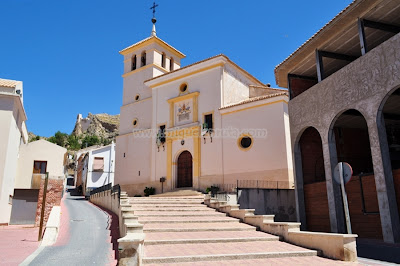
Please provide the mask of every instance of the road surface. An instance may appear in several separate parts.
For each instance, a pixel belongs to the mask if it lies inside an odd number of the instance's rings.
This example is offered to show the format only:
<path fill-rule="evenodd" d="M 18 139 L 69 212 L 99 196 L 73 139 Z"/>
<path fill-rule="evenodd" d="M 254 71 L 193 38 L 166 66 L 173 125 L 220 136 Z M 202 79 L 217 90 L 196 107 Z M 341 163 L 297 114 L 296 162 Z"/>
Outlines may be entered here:
<path fill-rule="evenodd" d="M 44 248 L 34 260 L 29 265 L 97 265 L 117 265 L 112 248 L 110 233 L 110 216 L 106 213 L 79 196 L 71 196 L 69 192 L 64 200 L 64 207 L 61 212 L 66 212 L 61 214 L 61 225 L 60 232 L 55 245 Z"/>

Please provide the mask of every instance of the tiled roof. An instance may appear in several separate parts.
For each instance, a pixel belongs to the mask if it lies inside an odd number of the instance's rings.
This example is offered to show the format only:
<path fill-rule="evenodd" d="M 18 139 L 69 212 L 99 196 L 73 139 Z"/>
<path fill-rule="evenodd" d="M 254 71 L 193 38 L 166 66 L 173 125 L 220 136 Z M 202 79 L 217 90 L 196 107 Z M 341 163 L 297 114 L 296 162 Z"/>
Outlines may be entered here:
<path fill-rule="evenodd" d="M 159 76 L 154 77 L 144 81 L 145 82 L 151 81 L 169 75 L 173 73 L 175 73 L 199 64 L 213 59 L 218 57 L 222 57 L 224 58 L 233 65 L 248 75 L 253 79 L 259 84 L 263 86 L 265 86 L 264 84 L 248 72 L 235 63 L 231 60 L 226 55 L 222 54 L 218 54 L 218 55 L 213 56 L 200 61 L 198 61 L 189 65 L 177 69 L 163 74 Z M 253 85 L 251 86 L 255 86 L 257 85 Z"/>
<path fill-rule="evenodd" d="M 310 42 L 321 32 L 327 28 L 329 26 L 334 23 L 337 18 L 348 10 L 355 5 L 356 2 L 360 2 L 360 0 L 353 0 L 350 4 L 339 13 L 331 20 L 327 23 L 311 37 L 306 41 L 298 48 L 292 53 L 284 60 L 279 64 L 275 67 L 275 71 L 278 68 L 287 61 L 295 54 Z"/>
<path fill-rule="evenodd" d="M 221 110 L 237 106 L 245 104 L 262 100 L 266 99 L 280 96 L 284 96 L 284 95 L 288 96 L 288 92 L 286 91 L 282 92 L 280 92 L 266 95 L 255 97 L 249 99 L 238 103 L 234 104 L 219 108 L 219 110 Z M 281 89 L 280 91 L 282 91 Z"/>
<path fill-rule="evenodd" d="M 0 87 L 4 87 L 15 88 L 16 86 L 20 81 L 11 80 L 5 79 L 1 79 L 0 77 Z"/>
<path fill-rule="evenodd" d="M 156 36 L 151 36 L 149 37 L 144 39 L 126 48 L 125 48 L 118 53 L 122 53 L 127 50 L 133 47 L 141 44 L 153 38 L 161 42 L 183 57 L 185 57 L 185 55 L 176 49 L 175 48 L 164 41 Z"/>

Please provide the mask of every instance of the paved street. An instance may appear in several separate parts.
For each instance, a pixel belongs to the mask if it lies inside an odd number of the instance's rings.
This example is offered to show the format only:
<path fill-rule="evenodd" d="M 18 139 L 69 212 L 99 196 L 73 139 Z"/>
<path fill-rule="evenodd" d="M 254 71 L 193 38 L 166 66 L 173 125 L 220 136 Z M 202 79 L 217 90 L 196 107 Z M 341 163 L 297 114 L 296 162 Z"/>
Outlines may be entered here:
<path fill-rule="evenodd" d="M 69 193 L 63 201 L 61 220 L 61 226 L 59 235 L 56 244 L 45 248 L 30 264 L 31 265 L 100 265 L 117 265 L 112 247 L 110 232 L 110 219 L 108 214 L 87 201 L 83 197 L 71 196 Z"/>

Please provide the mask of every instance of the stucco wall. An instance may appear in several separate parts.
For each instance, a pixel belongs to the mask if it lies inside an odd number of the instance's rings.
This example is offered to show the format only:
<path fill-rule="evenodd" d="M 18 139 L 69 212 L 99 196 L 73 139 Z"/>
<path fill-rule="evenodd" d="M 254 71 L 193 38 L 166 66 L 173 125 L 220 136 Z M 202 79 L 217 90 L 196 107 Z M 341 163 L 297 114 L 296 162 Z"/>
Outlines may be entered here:
<path fill-rule="evenodd" d="M 297 220 L 296 214 L 295 195 L 295 191 L 292 189 L 288 190 L 284 189 L 240 189 L 239 192 L 238 204 L 240 204 L 240 209 L 255 209 L 254 214 L 259 215 L 268 215 L 275 214 L 274 221 L 277 222 L 293 222 Z"/>
<path fill-rule="evenodd" d="M 223 101 L 222 106 L 227 106 L 244 100 L 249 99 L 249 89 L 248 85 L 251 84 L 250 81 L 238 73 L 238 71 L 226 64 L 225 69 L 223 76 Z"/>
<path fill-rule="evenodd" d="M 289 130 L 286 123 L 287 105 L 284 98 L 270 99 L 267 101 L 260 101 L 251 106 L 259 105 L 259 107 L 244 110 L 225 114 L 222 117 L 222 128 L 231 128 L 235 130 L 233 136 L 224 138 L 223 143 L 224 165 L 224 182 L 235 184 L 237 180 L 255 179 L 262 180 L 288 182 L 287 188 L 292 187 L 293 177 L 292 170 L 291 149 L 286 134 Z M 252 135 L 253 143 L 249 150 L 245 150 L 241 149 L 238 144 L 239 135 L 244 133 Z"/>
<path fill-rule="evenodd" d="M 49 172 L 49 178 L 64 176 L 64 158 L 66 151 L 68 150 L 55 144 L 49 142 L 45 140 L 39 140 L 20 146 L 20 153 L 18 163 L 18 168 L 15 183 L 15 188 L 24 188 L 28 189 L 31 188 L 31 184 L 32 178 L 34 161 L 47 161 L 47 172 Z"/>
<path fill-rule="evenodd" d="M 9 196 L 13 195 L 15 179 L 17 167 L 19 147 L 21 140 L 21 134 L 16 122 L 17 108 L 13 98 L 6 98 L 0 97 L 0 123 L 3 127 L 0 131 L 0 210 L 1 208 L 0 217 L 0 223 L 8 223 L 10 218 L 12 204 L 9 203 Z"/>
<path fill-rule="evenodd" d="M 393 239 L 393 228 L 390 221 L 395 218 L 395 214 L 389 214 L 389 209 L 394 209 L 393 193 L 386 194 L 394 188 L 387 186 L 390 179 L 385 179 L 386 172 L 382 162 L 381 144 L 378 132 L 382 126 L 377 127 L 378 115 L 382 103 L 393 90 L 399 88 L 400 83 L 400 34 L 398 34 L 367 53 L 293 99 L 289 103 L 289 108 L 292 146 L 294 150 L 295 158 L 300 154 L 295 146 L 302 133 L 307 127 L 312 126 L 318 130 L 322 138 L 325 168 L 332 231 L 336 233 L 340 225 L 340 201 L 334 196 L 338 190 L 332 180 L 332 170 L 338 161 L 333 153 L 334 145 L 329 137 L 329 130 L 338 116 L 348 109 L 356 109 L 363 115 L 367 122 L 374 167 L 374 171 L 380 205 L 381 219 L 385 240 Z M 296 182 L 299 196 L 302 193 L 302 180 L 297 177 Z M 298 169 L 296 176 L 301 176 L 301 170 L 297 164 Z M 300 219 L 304 219 L 304 214 L 299 213 Z M 298 203 L 302 204 L 301 195 Z M 398 218 L 397 220 L 395 227 L 398 227 Z M 304 211 L 300 205 L 299 210 Z"/>
<path fill-rule="evenodd" d="M 105 147 L 90 151 L 89 153 L 88 170 L 89 170 L 87 179 L 86 188 L 95 188 L 100 187 L 109 183 L 112 183 L 114 186 L 114 180 L 115 158 L 115 145 L 113 144 Z M 93 171 L 93 163 L 95 157 L 99 157 L 103 158 L 104 166 L 103 171 Z"/>
<path fill-rule="evenodd" d="M 133 134 L 126 135 L 117 137 L 116 142 L 116 154 L 115 177 L 115 184 L 121 184 L 139 183 L 148 182 L 150 179 L 151 149 L 150 138 L 134 138 Z"/>

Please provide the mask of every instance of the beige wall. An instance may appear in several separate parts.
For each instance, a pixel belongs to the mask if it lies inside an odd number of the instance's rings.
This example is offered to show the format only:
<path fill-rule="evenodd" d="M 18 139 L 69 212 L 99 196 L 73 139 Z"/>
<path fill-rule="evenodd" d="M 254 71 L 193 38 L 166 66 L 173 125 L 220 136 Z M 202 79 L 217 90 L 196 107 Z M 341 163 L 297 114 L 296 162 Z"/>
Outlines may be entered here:
<path fill-rule="evenodd" d="M 64 156 L 67 151 L 68 150 L 64 148 L 52 143 L 45 140 L 39 140 L 37 141 L 31 142 L 25 145 L 21 145 L 18 166 L 17 174 L 15 182 L 15 188 L 23 188 L 27 189 L 31 188 L 31 182 L 32 178 L 33 168 L 34 161 L 47 161 L 47 172 L 49 172 L 49 177 L 55 177 L 64 176 Z"/>
<path fill-rule="evenodd" d="M 256 179 L 259 180 L 288 182 L 288 188 L 292 186 L 293 181 L 291 151 L 290 139 L 287 137 L 289 130 L 286 119 L 287 115 L 287 96 L 281 96 L 243 105 L 239 108 L 233 111 L 225 108 L 222 117 L 222 128 L 230 128 L 234 129 L 232 136 L 223 139 L 223 161 L 224 183 L 236 184 L 236 180 Z M 252 134 L 253 143 L 250 149 L 246 150 L 241 149 L 238 145 L 239 136 L 236 135 L 244 133 Z"/>
<path fill-rule="evenodd" d="M 6 96 L 0 95 L 0 122 L 1 126 L 0 135 L 0 211 L 0 223 L 8 223 L 10 218 L 12 204 L 9 204 L 9 197 L 13 195 L 15 178 L 17 169 L 18 155 L 20 143 L 26 139 L 22 138 L 21 132 L 27 131 L 23 128 L 25 125 L 22 116 L 23 111 L 21 108 L 21 104 L 16 101 L 20 101 L 18 97 L 12 96 Z"/>

